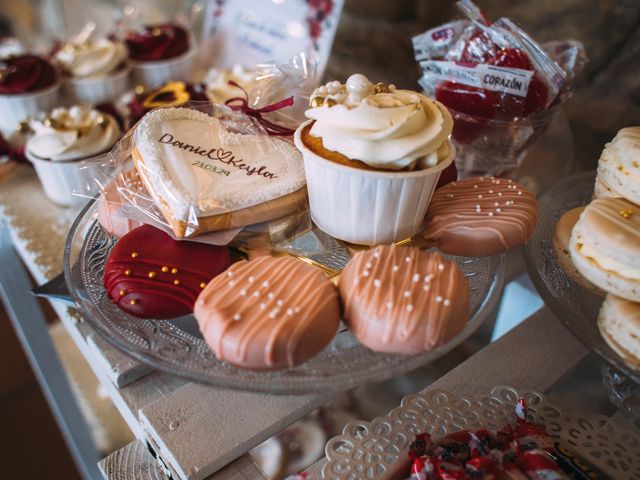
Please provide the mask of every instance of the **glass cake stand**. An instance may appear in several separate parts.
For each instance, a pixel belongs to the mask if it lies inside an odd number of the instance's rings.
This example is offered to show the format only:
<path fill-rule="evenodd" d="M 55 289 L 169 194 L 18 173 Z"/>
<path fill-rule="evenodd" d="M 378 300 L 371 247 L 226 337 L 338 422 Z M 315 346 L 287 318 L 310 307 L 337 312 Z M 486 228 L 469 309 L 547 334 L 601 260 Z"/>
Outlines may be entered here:
<path fill-rule="evenodd" d="M 426 353 L 410 356 L 384 354 L 373 352 L 362 345 L 345 329 L 341 329 L 325 350 L 300 366 L 280 371 L 256 371 L 238 368 L 216 358 L 200 334 L 194 317 L 190 315 L 173 320 L 140 319 L 126 314 L 108 299 L 103 283 L 103 269 L 109 253 L 116 241 L 103 230 L 96 219 L 96 203 L 93 199 L 81 212 L 71 228 L 65 248 L 64 265 L 66 283 L 85 321 L 107 340 L 133 357 L 158 369 L 196 381 L 221 387 L 281 394 L 297 394 L 346 389 L 368 381 L 382 381 L 421 366 L 443 355 L 468 337 L 482 324 L 494 307 L 502 291 L 504 270 L 504 255 L 476 258 L 455 258 L 468 279 L 471 292 L 471 316 L 466 327 L 449 342 Z"/>
<path fill-rule="evenodd" d="M 525 248 L 525 257 L 529 274 L 540 296 L 562 323 L 573 333 L 576 338 L 602 358 L 605 363 L 602 368 L 604 384 L 613 403 L 637 423 L 640 416 L 640 372 L 626 365 L 618 355 L 610 348 L 600 334 L 597 325 L 597 316 L 604 298 L 574 281 L 559 265 L 553 246 L 556 225 L 561 216 L 570 209 L 586 205 L 591 201 L 594 187 L 595 171 L 589 171 L 567 177 L 554 185 L 539 200 L 540 215 L 536 229 Z"/>

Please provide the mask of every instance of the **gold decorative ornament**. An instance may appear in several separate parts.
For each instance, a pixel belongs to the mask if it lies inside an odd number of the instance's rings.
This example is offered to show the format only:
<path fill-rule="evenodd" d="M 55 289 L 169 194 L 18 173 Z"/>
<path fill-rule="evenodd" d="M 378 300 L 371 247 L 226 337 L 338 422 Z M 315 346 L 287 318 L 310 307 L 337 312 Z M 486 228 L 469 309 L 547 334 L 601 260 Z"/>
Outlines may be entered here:
<path fill-rule="evenodd" d="M 150 278 L 154 278 L 156 276 L 156 272 L 155 271 L 151 271 L 148 273 L 148 277 Z"/>
<path fill-rule="evenodd" d="M 174 267 L 174 268 L 171 269 L 171 273 L 173 274 L 177 274 L 178 273 L 178 269 Z"/>
<path fill-rule="evenodd" d="M 324 97 L 317 96 L 312 98 L 311 97 L 310 106 L 314 108 L 322 106 L 324 102 Z"/>
<path fill-rule="evenodd" d="M 166 266 L 162 266 L 161 270 L 164 274 L 165 273 L 169 272 L 169 268 Z"/>
<path fill-rule="evenodd" d="M 328 98 L 324 102 L 329 108 L 335 106 L 337 103 L 334 99 Z"/>
<path fill-rule="evenodd" d="M 160 107 L 171 107 L 180 105 L 190 100 L 190 95 L 186 89 L 186 85 L 184 82 L 174 81 L 170 81 L 158 90 L 150 94 L 143 102 L 143 107 L 149 109 Z M 170 96 L 169 100 L 165 99 Z"/>
<path fill-rule="evenodd" d="M 389 88 L 384 84 L 380 82 L 381 83 L 377 83 L 374 88 L 374 91 L 376 94 L 381 93 L 389 93 Z"/>
<path fill-rule="evenodd" d="M 132 252 L 131 254 L 131 258 L 137 258 L 139 256 L 138 252 Z"/>
<path fill-rule="evenodd" d="M 619 213 L 624 219 L 629 219 L 633 214 L 634 213 L 632 209 L 631 208 L 627 208 L 627 209 L 620 210 Z"/>
<path fill-rule="evenodd" d="M 180 280 L 176 279 L 174 281 L 173 279 L 173 284 L 177 286 L 178 285 L 180 284 Z"/>

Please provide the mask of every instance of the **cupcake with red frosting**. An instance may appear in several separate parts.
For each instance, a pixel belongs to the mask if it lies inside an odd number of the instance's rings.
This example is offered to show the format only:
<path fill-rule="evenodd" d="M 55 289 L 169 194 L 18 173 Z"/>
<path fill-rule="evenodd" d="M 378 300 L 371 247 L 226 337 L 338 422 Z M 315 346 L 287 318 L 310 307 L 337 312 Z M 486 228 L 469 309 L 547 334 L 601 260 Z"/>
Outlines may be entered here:
<path fill-rule="evenodd" d="M 9 134 L 15 130 L 24 119 L 42 110 L 49 110 L 58 103 L 58 96 L 59 84 L 58 75 L 54 67 L 44 58 L 30 54 L 25 54 L 0 58 L 0 131 Z"/>
<path fill-rule="evenodd" d="M 180 80 L 187 81 L 190 76 L 194 51 L 190 35 L 184 28 L 174 24 L 162 24 L 158 25 L 147 25 L 138 30 L 130 31 L 125 38 L 125 42 L 128 48 L 130 61 L 132 62 L 135 79 L 147 87 L 154 87 L 165 83 L 170 80 Z"/>

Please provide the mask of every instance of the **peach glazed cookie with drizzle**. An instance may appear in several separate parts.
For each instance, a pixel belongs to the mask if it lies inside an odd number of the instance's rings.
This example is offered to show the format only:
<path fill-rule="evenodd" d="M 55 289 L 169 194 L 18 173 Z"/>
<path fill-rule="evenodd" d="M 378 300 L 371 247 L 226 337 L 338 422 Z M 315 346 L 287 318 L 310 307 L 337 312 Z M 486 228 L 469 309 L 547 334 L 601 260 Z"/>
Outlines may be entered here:
<path fill-rule="evenodd" d="M 358 340 L 372 350 L 386 353 L 415 354 L 430 350 L 448 341 L 463 329 L 469 317 L 469 289 L 467 280 L 456 264 L 437 253 L 428 253 L 412 247 L 380 246 L 374 249 L 357 253 L 340 275 L 339 288 L 344 305 L 344 318 L 347 325 Z"/>
<path fill-rule="evenodd" d="M 538 206 L 534 195 L 513 180 L 490 177 L 476 177 L 450 183 L 436 191 L 427 211 L 425 229 L 422 235 L 428 240 L 434 242 L 437 247 L 445 253 L 462 256 L 484 256 L 502 253 L 525 243 L 533 232 L 538 218 Z"/>
<path fill-rule="evenodd" d="M 275 257 L 265 256 L 254 260 L 235 263 L 224 273 L 209 283 L 196 300 L 194 312 L 204 338 L 218 358 L 240 367 L 255 369 L 278 369 L 292 367 L 305 361 L 323 350 L 336 334 L 340 318 L 340 308 L 336 288 L 319 270 L 290 256 Z"/>

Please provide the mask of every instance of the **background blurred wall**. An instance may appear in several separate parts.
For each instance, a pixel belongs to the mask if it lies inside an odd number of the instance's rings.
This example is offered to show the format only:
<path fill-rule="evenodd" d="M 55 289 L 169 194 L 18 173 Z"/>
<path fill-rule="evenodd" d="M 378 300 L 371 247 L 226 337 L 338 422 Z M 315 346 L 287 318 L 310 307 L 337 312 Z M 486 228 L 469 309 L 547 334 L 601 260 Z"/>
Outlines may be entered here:
<path fill-rule="evenodd" d="M 574 136 L 576 169 L 594 168 L 604 143 L 612 139 L 616 132 L 624 126 L 640 125 L 640 0 L 475 0 L 491 20 L 505 15 L 514 20 L 539 41 L 558 40 L 572 38 L 583 42 L 590 61 L 576 83 L 574 96 L 565 107 Z M 407 88 L 416 88 L 419 71 L 413 57 L 411 37 L 436 25 L 447 22 L 458 15 L 452 0 L 347 0 L 338 30 L 326 78 L 344 79 L 353 72 L 363 72 L 374 81 L 389 82 Z"/>

